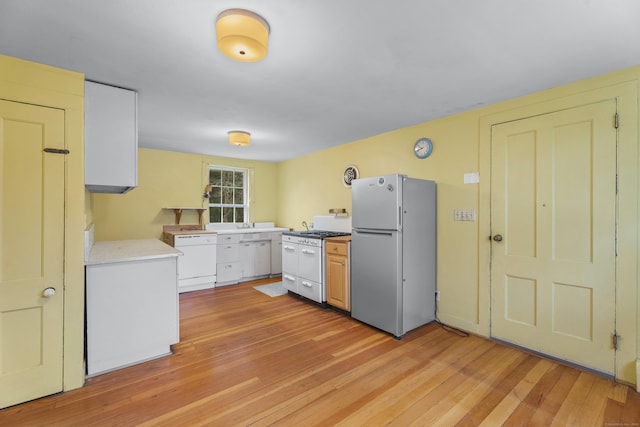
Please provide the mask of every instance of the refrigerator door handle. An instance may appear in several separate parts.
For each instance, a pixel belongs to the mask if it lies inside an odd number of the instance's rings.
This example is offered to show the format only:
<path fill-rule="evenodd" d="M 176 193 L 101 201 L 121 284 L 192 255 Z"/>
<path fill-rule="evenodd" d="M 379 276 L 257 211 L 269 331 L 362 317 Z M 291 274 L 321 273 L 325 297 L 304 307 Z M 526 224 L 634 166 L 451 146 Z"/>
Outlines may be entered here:
<path fill-rule="evenodd" d="M 392 236 L 392 234 L 391 232 L 379 231 L 369 231 L 357 230 L 353 230 L 357 233 L 360 234 L 379 235 Z"/>
<path fill-rule="evenodd" d="M 402 207 L 400 206 L 398 206 L 398 218 L 399 224 L 398 224 L 401 229 L 402 226 Z"/>

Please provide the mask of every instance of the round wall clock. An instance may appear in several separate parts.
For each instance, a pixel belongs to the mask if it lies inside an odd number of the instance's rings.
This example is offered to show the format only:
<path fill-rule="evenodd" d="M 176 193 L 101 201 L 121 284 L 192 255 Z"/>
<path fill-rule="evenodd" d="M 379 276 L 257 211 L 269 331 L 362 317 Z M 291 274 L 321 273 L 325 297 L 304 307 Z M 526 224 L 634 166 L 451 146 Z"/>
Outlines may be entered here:
<path fill-rule="evenodd" d="M 419 138 L 414 145 L 413 151 L 417 158 L 424 159 L 430 156 L 433 150 L 433 145 L 432 141 L 428 138 Z"/>
<path fill-rule="evenodd" d="M 354 165 L 348 165 L 343 172 L 342 181 L 345 186 L 350 188 L 354 179 L 358 179 L 359 177 L 359 172 L 356 166 Z"/>

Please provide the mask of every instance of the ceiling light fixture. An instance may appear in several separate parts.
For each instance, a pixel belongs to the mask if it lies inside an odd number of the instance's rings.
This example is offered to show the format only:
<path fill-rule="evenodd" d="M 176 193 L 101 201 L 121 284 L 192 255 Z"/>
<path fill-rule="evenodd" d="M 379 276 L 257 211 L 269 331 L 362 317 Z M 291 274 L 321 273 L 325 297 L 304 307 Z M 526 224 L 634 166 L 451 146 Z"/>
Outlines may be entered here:
<path fill-rule="evenodd" d="M 216 21 L 216 30 L 218 47 L 223 54 L 235 60 L 243 62 L 255 62 L 264 58 L 267 54 L 268 40 L 270 28 L 267 22 L 260 16 L 250 11 L 242 9 L 228 9 L 219 14 Z"/>
<path fill-rule="evenodd" d="M 229 143 L 236 146 L 248 146 L 250 143 L 250 133 L 245 131 L 233 130 L 235 131 L 228 131 Z"/>

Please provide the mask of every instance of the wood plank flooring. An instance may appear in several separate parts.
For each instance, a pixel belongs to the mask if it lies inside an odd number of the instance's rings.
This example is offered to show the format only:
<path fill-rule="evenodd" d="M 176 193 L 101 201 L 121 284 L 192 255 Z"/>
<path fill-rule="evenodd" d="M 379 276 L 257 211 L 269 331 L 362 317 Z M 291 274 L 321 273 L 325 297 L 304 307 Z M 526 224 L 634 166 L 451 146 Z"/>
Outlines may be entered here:
<path fill-rule="evenodd" d="M 462 337 L 431 324 L 408 333 L 401 341 L 330 309 L 324 309 L 289 295 L 271 298 L 253 289 L 254 285 L 274 281 L 266 280 L 181 295 L 181 342 L 175 346 L 173 355 L 92 378 L 80 389 L 40 399 L 0 411 L 0 426 L 264 426 L 271 425 L 294 426 L 524 426 L 625 426 L 640 425 L 640 396 L 632 389 L 596 375 L 570 367 L 479 337 Z"/>

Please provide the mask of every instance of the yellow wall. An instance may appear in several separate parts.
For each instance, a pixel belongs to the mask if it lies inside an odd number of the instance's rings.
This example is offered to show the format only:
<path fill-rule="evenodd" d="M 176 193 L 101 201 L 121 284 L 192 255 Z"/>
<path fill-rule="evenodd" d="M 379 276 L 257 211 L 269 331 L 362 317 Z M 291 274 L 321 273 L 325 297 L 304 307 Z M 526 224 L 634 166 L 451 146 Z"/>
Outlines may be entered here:
<path fill-rule="evenodd" d="M 10 100 L 57 108 L 65 110 L 65 147 L 71 152 L 66 157 L 65 188 L 65 206 L 64 289 L 64 358 L 63 385 L 64 391 L 82 386 L 84 382 L 84 254 L 83 239 L 85 203 L 84 180 L 84 76 L 80 74 L 0 55 L 0 98 Z"/>
<path fill-rule="evenodd" d="M 162 209 L 168 207 L 189 207 L 200 208 L 205 206 L 203 196 L 204 188 L 208 181 L 207 168 L 209 164 L 248 168 L 249 172 L 250 222 L 276 221 L 277 208 L 277 168 L 275 163 L 241 160 L 140 148 L 139 152 L 138 175 L 138 186 L 124 195 L 92 194 L 95 240 L 110 240 L 152 238 L 161 238 L 163 225 L 175 223 L 175 217 L 173 211 Z M 181 224 L 198 224 L 198 217 L 195 211 L 183 211 Z"/>
<path fill-rule="evenodd" d="M 445 323 L 486 336 L 490 335 L 489 237 L 490 232 L 489 213 L 490 128 L 492 124 L 571 107 L 606 98 L 616 98 L 621 116 L 619 138 L 621 158 L 619 166 L 621 188 L 619 224 L 620 228 L 616 316 L 618 332 L 623 338 L 616 365 L 616 377 L 630 383 L 639 383 L 635 364 L 640 362 L 640 324 L 637 268 L 640 264 L 639 254 L 636 248 L 639 240 L 638 189 L 638 83 L 640 79 L 640 67 L 635 67 L 456 115 L 397 130 L 276 164 L 244 161 L 146 149 L 139 150 L 139 187 L 125 195 L 93 195 L 93 216 L 96 226 L 96 240 L 159 237 L 163 224 L 173 223 L 173 213 L 161 209 L 168 206 L 202 206 L 201 194 L 206 182 L 205 165 L 209 163 L 252 168 L 252 221 L 275 221 L 279 226 L 302 229 L 302 221 L 310 222 L 314 215 L 325 214 L 332 208 L 345 208 L 351 212 L 351 192 L 341 183 L 342 172 L 347 165 L 356 164 L 362 177 L 401 172 L 412 177 L 435 180 L 438 185 L 438 286 L 441 296 L 438 315 Z M 413 155 L 413 144 L 418 138 L 427 136 L 434 141 L 433 155 L 423 161 Z M 456 208 L 477 210 L 477 222 L 453 221 Z M 463 184 L 464 173 L 480 172 L 480 184 Z M 196 214 L 184 214 L 183 223 L 197 223 Z"/>
<path fill-rule="evenodd" d="M 618 302 L 616 308 L 618 333 L 626 340 L 618 353 L 616 373 L 618 378 L 629 383 L 637 383 L 635 363 L 639 363 L 640 324 L 637 315 L 640 304 L 636 268 L 639 264 L 637 247 L 638 239 L 638 89 L 640 66 L 590 79 L 456 115 L 412 126 L 283 162 L 279 165 L 278 174 L 279 208 L 277 217 L 281 226 L 299 229 L 302 220 L 309 221 L 313 215 L 324 214 L 332 207 L 351 208 L 350 191 L 343 186 L 340 179 L 343 168 L 349 164 L 356 164 L 362 177 L 394 173 L 406 174 L 412 177 L 435 180 L 438 185 L 438 288 L 440 292 L 439 318 L 449 324 L 485 336 L 490 336 L 489 236 L 490 232 L 489 214 L 490 126 L 495 123 L 522 118 L 609 98 L 617 98 L 622 125 L 619 130 L 621 191 L 620 196 L 620 235 L 617 273 L 619 281 L 617 287 Z M 416 159 L 412 151 L 414 142 L 421 137 L 430 137 L 434 144 L 433 154 L 425 160 Z M 477 211 L 478 220 L 474 222 L 453 221 L 454 209 L 473 209 Z M 481 184 L 463 184 L 464 173 L 480 172 Z"/>

